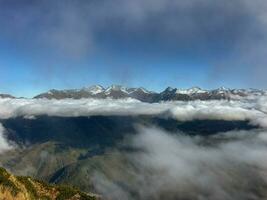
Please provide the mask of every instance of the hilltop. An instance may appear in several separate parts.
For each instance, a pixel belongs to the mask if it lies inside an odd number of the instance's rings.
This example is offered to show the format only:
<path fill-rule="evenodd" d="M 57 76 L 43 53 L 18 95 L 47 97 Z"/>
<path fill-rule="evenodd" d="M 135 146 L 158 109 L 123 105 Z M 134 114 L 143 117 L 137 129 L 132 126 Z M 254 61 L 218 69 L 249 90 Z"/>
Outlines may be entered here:
<path fill-rule="evenodd" d="M 6 170 L 4 168 L 0 168 L 0 199 L 9 200 L 96 200 L 100 198 L 92 194 L 88 194 L 80 191 L 79 190 L 69 186 L 65 186 L 51 185 L 46 183 L 42 181 L 36 180 L 30 177 L 20 176 L 15 176 L 11 174 Z"/>

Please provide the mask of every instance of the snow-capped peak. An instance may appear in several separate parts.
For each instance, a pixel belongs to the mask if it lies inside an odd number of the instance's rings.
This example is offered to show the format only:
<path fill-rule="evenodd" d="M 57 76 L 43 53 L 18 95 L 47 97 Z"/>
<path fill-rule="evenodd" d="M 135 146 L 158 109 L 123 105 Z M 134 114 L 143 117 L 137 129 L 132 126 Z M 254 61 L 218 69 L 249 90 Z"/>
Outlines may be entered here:
<path fill-rule="evenodd" d="M 82 90 L 83 90 L 90 93 L 95 95 L 96 94 L 103 92 L 105 90 L 104 87 L 103 87 L 100 85 L 94 85 L 92 86 L 83 88 Z"/>
<path fill-rule="evenodd" d="M 138 89 L 145 93 L 152 93 L 146 89 L 142 87 L 138 88 Z"/>
<path fill-rule="evenodd" d="M 164 90 L 170 92 L 174 90 L 175 90 L 175 89 L 171 87 L 168 87 Z"/>
<path fill-rule="evenodd" d="M 208 90 L 204 90 L 198 87 L 191 87 L 193 88 L 185 89 L 177 89 L 176 92 L 178 94 L 189 94 L 202 93 L 206 93 L 207 91 Z"/>
<path fill-rule="evenodd" d="M 120 91 L 128 94 L 127 88 L 120 85 L 112 85 L 106 89 L 105 92 L 106 94 L 110 94 L 111 91 Z"/>
<path fill-rule="evenodd" d="M 215 92 L 220 93 L 226 93 L 230 92 L 230 89 L 225 87 L 219 87 L 219 88 L 214 90 Z"/>
<path fill-rule="evenodd" d="M 139 88 L 127 88 L 128 93 L 130 94 L 135 92 L 139 92 L 137 91 L 142 92 L 148 94 L 152 93 L 153 92 L 149 91 L 142 87 L 137 87 Z"/>
<path fill-rule="evenodd" d="M 223 91 L 229 91 L 231 89 L 224 87 L 220 87 L 216 90 Z"/>

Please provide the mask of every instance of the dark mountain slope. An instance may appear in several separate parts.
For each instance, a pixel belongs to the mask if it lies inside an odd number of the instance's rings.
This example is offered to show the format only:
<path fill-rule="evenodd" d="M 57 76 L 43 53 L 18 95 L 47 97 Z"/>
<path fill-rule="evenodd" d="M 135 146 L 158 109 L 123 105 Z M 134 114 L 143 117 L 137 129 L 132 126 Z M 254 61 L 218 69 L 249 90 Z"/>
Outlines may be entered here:
<path fill-rule="evenodd" d="M 6 132 L 8 138 L 18 144 L 22 148 L 16 148 L 1 155 L 0 160 L 0 165 L 8 169 L 15 174 L 29 176 L 53 183 L 57 183 L 70 184 L 78 187 L 84 191 L 98 191 L 93 183 L 95 176 L 95 172 L 102 172 L 111 180 L 126 188 L 130 191 L 132 177 L 130 169 L 135 166 L 128 165 L 129 160 L 124 156 L 131 152 L 136 150 L 124 146 L 124 139 L 139 132 L 137 126 L 141 125 L 151 127 L 155 126 L 168 131 L 178 134 L 198 135 L 207 136 L 231 130 L 248 130 L 256 128 L 245 121 L 225 121 L 201 120 L 182 122 L 173 119 L 163 118 L 152 116 L 103 116 L 81 117 L 62 117 L 38 116 L 34 119 L 29 119 L 21 117 L 16 118 L 4 119 L 0 121 L 7 131 Z M 126 165 L 128 170 L 124 171 Z"/>
<path fill-rule="evenodd" d="M 62 117 L 40 116 L 35 119 L 28 119 L 20 117 L 1 120 L 1 122 L 6 129 L 8 133 L 7 135 L 9 139 L 14 141 L 17 143 L 25 144 L 29 143 L 32 144 L 52 141 L 65 144 L 70 146 L 83 147 L 91 147 L 95 146 L 104 147 L 112 146 L 122 139 L 128 134 L 132 134 L 136 133 L 136 126 L 140 125 L 157 126 L 166 130 L 174 132 L 181 131 L 191 135 L 207 135 L 237 129 L 251 129 L 256 127 L 245 121 L 230 121 L 208 120 L 201 120 L 182 122 L 172 119 L 167 119 L 150 116 L 103 116 L 81 117 Z"/>

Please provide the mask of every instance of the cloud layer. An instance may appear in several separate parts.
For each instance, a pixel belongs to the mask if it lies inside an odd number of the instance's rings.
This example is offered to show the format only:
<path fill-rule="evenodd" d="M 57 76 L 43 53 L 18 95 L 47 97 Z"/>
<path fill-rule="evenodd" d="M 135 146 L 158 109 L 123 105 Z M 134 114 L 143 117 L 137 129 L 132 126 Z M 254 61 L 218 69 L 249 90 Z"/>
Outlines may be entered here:
<path fill-rule="evenodd" d="M 81 116 L 104 115 L 154 115 L 162 117 L 170 117 L 182 121 L 187 121 L 199 119 L 202 120 L 225 120 L 229 121 L 233 120 L 250 121 L 252 124 L 267 127 L 267 118 L 266 109 L 267 111 L 266 97 L 261 97 L 261 98 L 237 100 L 231 101 L 222 100 L 216 101 L 193 101 L 187 102 L 181 101 L 154 103 L 146 103 L 131 99 L 121 99 L 117 100 L 111 99 L 86 99 L 76 100 L 70 99 L 58 100 L 36 99 L 0 99 L 0 118 L 22 117 L 31 118 L 40 115 L 70 117 Z"/>
<path fill-rule="evenodd" d="M 127 161 L 117 168 L 113 166 L 110 171 L 116 174 L 116 170 L 120 171 L 115 179 L 120 181 L 111 180 L 100 171 L 96 171 L 94 181 L 97 188 L 108 199 L 112 199 L 143 200 L 147 199 L 156 200 L 164 199 L 173 200 L 175 199 L 222 200 L 266 199 L 267 195 L 266 189 L 267 185 L 267 162 L 265 158 L 267 154 L 267 135 L 266 131 L 235 131 L 223 133 L 209 138 L 205 137 L 191 137 L 178 134 L 169 133 L 154 127 L 140 127 L 138 136 L 134 136 L 128 144 L 139 151 L 132 153 L 123 153 Z M 125 181 L 124 176 L 130 175 L 130 179 Z"/>
<path fill-rule="evenodd" d="M 267 100 L 265 96 L 261 97 L 237 100 L 231 101 L 226 101 L 222 100 L 218 101 L 193 101 L 187 102 L 179 101 L 155 103 L 146 103 L 131 99 L 121 99 L 117 100 L 111 99 L 84 99 L 76 100 L 70 99 L 58 100 L 36 99 L 0 99 L 0 119 L 23 117 L 33 120 L 40 115 L 56 116 L 63 117 L 94 116 L 98 115 L 109 116 L 116 115 L 127 116 L 148 115 L 166 118 L 171 118 L 180 121 L 203 120 L 222 120 L 231 121 L 235 120 L 242 121 L 248 121 L 252 124 L 263 128 L 267 128 Z M 1 133 L 1 148 L 5 150 L 8 146 L 5 139 Z M 2 132 L 4 130 L 2 126 Z"/>

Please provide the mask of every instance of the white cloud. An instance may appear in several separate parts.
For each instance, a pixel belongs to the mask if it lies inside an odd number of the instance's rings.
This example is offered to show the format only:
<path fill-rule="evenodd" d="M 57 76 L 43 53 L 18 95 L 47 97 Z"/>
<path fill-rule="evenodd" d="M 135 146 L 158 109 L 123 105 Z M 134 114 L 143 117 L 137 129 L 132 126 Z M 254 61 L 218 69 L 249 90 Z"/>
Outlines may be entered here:
<path fill-rule="evenodd" d="M 248 99 L 241 99 L 237 101 L 216 100 L 210 101 L 193 101 L 187 102 L 181 101 L 154 103 L 146 103 L 131 99 L 121 99 L 117 100 L 111 99 L 84 99 L 76 100 L 70 99 L 58 100 L 36 99 L 0 99 L 0 118 L 4 119 L 14 117 L 23 116 L 27 118 L 33 118 L 39 115 L 71 117 L 82 116 L 105 115 L 154 115 L 162 117 L 171 117 L 181 121 L 187 121 L 199 119 L 202 120 L 208 119 L 213 120 L 248 120 L 253 124 L 262 126 L 263 127 L 267 127 L 267 116 L 266 112 L 267 108 L 267 97 L 260 97 L 262 98 Z"/>
<path fill-rule="evenodd" d="M 131 147 L 139 149 L 139 151 L 125 154 L 128 160 L 117 169 L 110 167 L 111 173 L 117 170 L 122 172 L 117 176 L 124 176 L 123 172 L 127 171 L 131 178 L 129 182 L 123 183 L 117 182 L 110 180 L 100 172 L 97 173 L 94 179 L 97 188 L 111 199 L 120 199 L 118 195 L 122 195 L 126 200 L 137 199 L 132 196 L 133 193 L 138 196 L 140 200 L 147 199 L 157 200 L 162 199 L 179 199 L 222 200 L 265 199 L 267 198 L 267 193 L 259 188 L 267 187 L 267 160 L 266 162 L 267 148 L 266 131 L 255 130 L 251 131 L 233 131 L 220 134 L 210 138 L 204 137 L 191 137 L 178 134 L 174 134 L 155 128 L 148 128 L 140 127 L 138 135 L 133 137 L 130 143 Z M 207 144 L 207 140 L 211 142 L 211 145 Z M 126 189 L 130 187 L 131 193 Z M 115 194 L 115 190 L 120 192 Z M 131 165 L 135 167 L 130 168 Z"/>
<path fill-rule="evenodd" d="M 7 140 L 5 136 L 5 129 L 2 125 L 1 123 L 0 125 L 0 153 L 4 152 L 5 151 L 9 150 L 13 147 L 12 146 Z"/>

